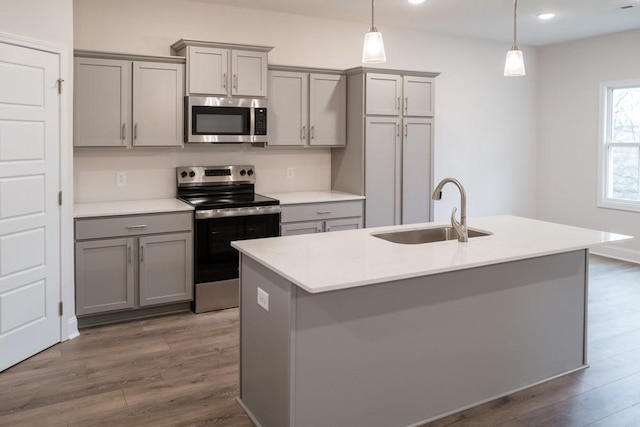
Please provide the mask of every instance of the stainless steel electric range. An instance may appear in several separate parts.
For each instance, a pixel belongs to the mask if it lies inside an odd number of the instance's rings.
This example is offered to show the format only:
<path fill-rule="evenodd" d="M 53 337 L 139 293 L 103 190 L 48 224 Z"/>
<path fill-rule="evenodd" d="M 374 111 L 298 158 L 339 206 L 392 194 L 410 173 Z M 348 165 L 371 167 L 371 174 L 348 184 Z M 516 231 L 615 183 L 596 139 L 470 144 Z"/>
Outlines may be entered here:
<path fill-rule="evenodd" d="M 229 243 L 235 240 L 240 240 L 279 236 L 280 232 L 280 201 L 254 193 L 254 188 L 256 177 L 255 168 L 251 165 L 229 166 L 182 167 L 176 168 L 178 192 L 178 198 L 194 207 L 194 297 L 193 310 L 198 313 L 238 306 L 239 278 L 239 254 Z"/>

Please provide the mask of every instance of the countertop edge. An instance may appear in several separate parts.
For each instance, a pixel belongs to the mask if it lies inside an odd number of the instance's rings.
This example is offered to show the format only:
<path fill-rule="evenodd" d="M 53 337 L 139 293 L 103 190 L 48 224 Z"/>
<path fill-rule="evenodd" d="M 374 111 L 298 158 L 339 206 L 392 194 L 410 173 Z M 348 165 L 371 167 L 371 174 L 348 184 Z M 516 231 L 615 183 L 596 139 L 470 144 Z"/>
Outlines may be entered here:
<path fill-rule="evenodd" d="M 115 216 L 138 215 L 163 213 L 182 212 L 189 212 L 194 210 L 194 207 L 176 198 L 171 198 L 167 199 L 155 199 L 141 200 L 119 201 L 91 202 L 83 203 L 74 203 L 73 219 L 81 219 L 105 217 Z"/>

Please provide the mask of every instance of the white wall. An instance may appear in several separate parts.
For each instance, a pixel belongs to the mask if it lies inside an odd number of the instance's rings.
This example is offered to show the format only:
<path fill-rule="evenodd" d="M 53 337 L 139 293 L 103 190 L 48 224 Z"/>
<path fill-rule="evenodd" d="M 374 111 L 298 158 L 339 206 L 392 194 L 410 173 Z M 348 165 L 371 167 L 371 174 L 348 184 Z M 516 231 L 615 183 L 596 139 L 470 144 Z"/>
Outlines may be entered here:
<path fill-rule="evenodd" d="M 541 219 L 562 223 L 621 233 L 640 237 L 640 213 L 601 208 L 597 207 L 598 130 L 599 112 L 599 86 L 600 82 L 640 78 L 640 57 L 637 50 L 640 45 L 640 29 L 543 47 L 539 53 L 539 106 L 538 195 L 538 214 Z M 616 249 L 604 250 L 609 254 L 640 261 L 640 238 L 633 241 L 619 244 Z"/>
<path fill-rule="evenodd" d="M 528 75 L 524 78 L 506 78 L 501 75 L 508 44 L 402 30 L 378 25 L 384 36 L 388 59 L 385 68 L 442 72 L 436 81 L 435 177 L 456 176 L 465 184 L 469 198 L 469 216 L 506 213 L 533 216 L 535 212 L 536 71 L 537 53 L 535 49 L 524 49 Z M 367 25 L 216 5 L 196 0 L 74 0 L 75 48 L 156 55 L 170 55 L 169 46 L 179 38 L 275 46 L 269 57 L 269 63 L 343 69 L 359 66 L 363 37 Z M 129 198 L 143 196 L 135 189 L 115 189 L 115 172 L 124 166 L 134 168 L 136 163 L 126 162 L 128 158 L 140 160 L 149 173 L 132 174 L 130 185 L 151 191 L 154 197 L 168 194 L 173 175 L 167 170 L 181 164 L 223 163 L 252 162 L 258 166 L 258 191 L 279 191 L 330 188 L 330 150 L 266 150 L 244 149 L 235 152 L 228 148 L 210 147 L 171 152 L 169 159 L 150 151 L 137 153 L 133 150 L 119 153 L 103 150 L 88 152 L 76 150 L 76 172 L 77 202 L 99 198 Z M 442 201 L 435 205 L 435 218 L 440 220 L 448 218 L 452 205 L 459 203 L 454 190 L 447 190 Z M 296 183 L 284 180 L 287 165 L 295 167 Z"/>
<path fill-rule="evenodd" d="M 61 240 L 60 244 L 61 266 L 61 297 L 66 307 L 74 307 L 74 271 L 73 248 L 73 214 L 72 210 L 73 192 L 73 182 L 72 171 L 73 167 L 72 134 L 72 121 L 73 53 L 73 0 L 3 0 L 0 4 L 0 32 L 51 44 L 56 46 L 56 51 L 61 52 L 61 76 L 65 81 L 64 91 L 61 97 L 60 187 L 64 195 L 64 202 L 61 208 Z M 65 339 L 77 334 L 77 326 L 74 309 L 65 310 L 62 325 L 61 338 Z"/>

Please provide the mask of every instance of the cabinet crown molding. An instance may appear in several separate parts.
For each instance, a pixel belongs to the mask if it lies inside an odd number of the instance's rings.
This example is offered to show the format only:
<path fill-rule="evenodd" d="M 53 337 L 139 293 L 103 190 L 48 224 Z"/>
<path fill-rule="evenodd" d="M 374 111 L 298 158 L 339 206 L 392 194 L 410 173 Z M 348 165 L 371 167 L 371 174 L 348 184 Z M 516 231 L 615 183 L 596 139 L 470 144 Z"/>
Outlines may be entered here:
<path fill-rule="evenodd" d="M 270 52 L 273 48 L 272 46 L 252 45 L 239 44 L 219 42 L 202 41 L 185 39 L 181 39 L 171 45 L 172 51 L 176 53 L 188 46 L 205 47 L 225 49 L 242 50 L 264 52 Z"/>
<path fill-rule="evenodd" d="M 390 74 L 408 76 L 418 76 L 425 77 L 434 78 L 440 75 L 440 72 L 413 71 L 393 69 L 378 68 L 372 67 L 356 67 L 345 70 L 347 75 L 351 75 L 367 73 Z"/>
<path fill-rule="evenodd" d="M 167 56 L 158 56 L 135 54 L 88 50 L 74 49 L 74 57 L 121 60 L 156 62 L 185 64 L 185 57 Z"/>

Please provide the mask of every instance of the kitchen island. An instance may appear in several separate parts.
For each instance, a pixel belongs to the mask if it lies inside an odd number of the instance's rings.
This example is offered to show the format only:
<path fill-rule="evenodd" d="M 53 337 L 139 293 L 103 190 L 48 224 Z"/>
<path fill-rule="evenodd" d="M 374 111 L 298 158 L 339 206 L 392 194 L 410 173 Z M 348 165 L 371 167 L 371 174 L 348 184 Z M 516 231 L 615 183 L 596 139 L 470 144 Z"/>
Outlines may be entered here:
<path fill-rule="evenodd" d="M 490 232 L 488 236 L 470 238 L 467 244 L 455 240 L 420 244 L 399 244 L 380 239 L 373 234 L 445 225 L 432 223 L 234 242 L 241 255 L 241 307 L 240 402 L 256 425 L 265 427 L 304 426 L 414 426 L 586 367 L 586 330 L 588 270 L 588 248 L 628 238 L 619 235 L 510 216 L 469 219 L 469 227 Z"/>

